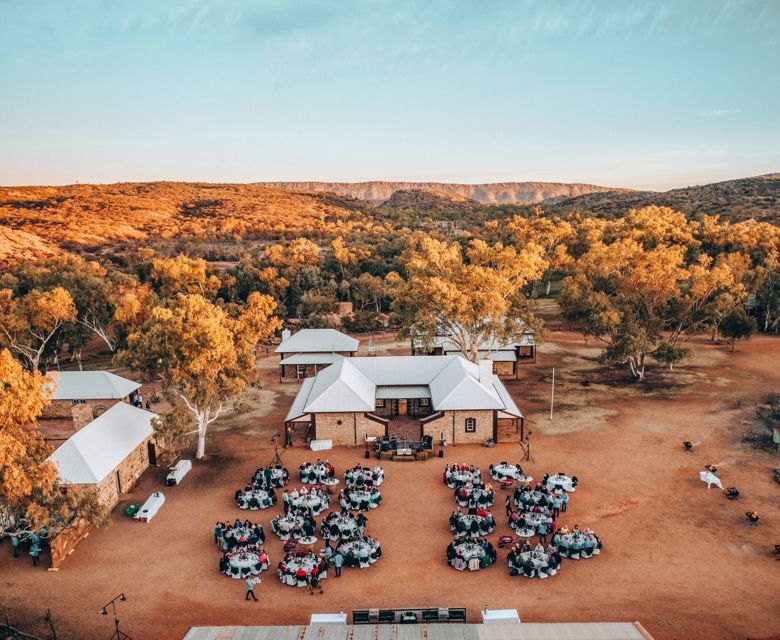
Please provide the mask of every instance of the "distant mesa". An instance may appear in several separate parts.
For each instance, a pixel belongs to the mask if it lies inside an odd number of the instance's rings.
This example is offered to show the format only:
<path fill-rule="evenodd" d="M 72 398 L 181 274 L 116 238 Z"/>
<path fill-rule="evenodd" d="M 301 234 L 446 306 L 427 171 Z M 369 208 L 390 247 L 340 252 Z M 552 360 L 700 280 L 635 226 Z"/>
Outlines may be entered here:
<path fill-rule="evenodd" d="M 554 198 L 573 197 L 593 193 L 617 192 L 622 193 L 631 190 L 576 183 L 528 182 L 510 182 L 475 184 L 458 184 L 454 183 L 370 181 L 353 183 L 329 182 L 271 182 L 262 184 L 289 190 L 308 192 L 329 192 L 378 204 L 386 203 L 398 191 L 406 192 L 410 191 L 432 193 L 455 198 L 463 198 L 485 204 L 520 204 L 535 203 Z"/>

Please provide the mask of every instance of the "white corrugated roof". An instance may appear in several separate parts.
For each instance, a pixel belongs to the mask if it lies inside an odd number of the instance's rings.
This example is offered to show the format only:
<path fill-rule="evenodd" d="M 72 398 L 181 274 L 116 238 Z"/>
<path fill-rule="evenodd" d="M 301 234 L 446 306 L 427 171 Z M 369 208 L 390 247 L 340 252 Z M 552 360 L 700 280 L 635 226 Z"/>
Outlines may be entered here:
<path fill-rule="evenodd" d="M 127 397 L 134 391 L 141 387 L 141 384 L 106 371 L 67 371 L 63 372 L 48 372 L 47 386 L 54 389 L 52 400 L 121 399 Z"/>
<path fill-rule="evenodd" d="M 287 357 L 280 361 L 280 365 L 329 365 L 343 358 L 344 356 L 334 353 L 300 353 Z"/>
<path fill-rule="evenodd" d="M 293 403 L 285 418 L 285 422 L 286 422 L 300 418 L 305 415 L 304 409 L 315 380 L 314 376 L 303 379 L 301 387 L 293 402 Z"/>
<path fill-rule="evenodd" d="M 123 402 L 119 402 L 72 436 L 48 458 L 57 464 L 61 480 L 67 484 L 90 484 L 100 482 L 114 469 L 140 444 L 151 435 L 153 431 L 151 422 L 158 415 Z"/>
<path fill-rule="evenodd" d="M 408 385 L 406 386 L 385 386 L 377 387 L 376 392 L 376 399 L 396 399 L 431 398 L 429 387 L 425 385 Z"/>
<path fill-rule="evenodd" d="M 375 406 L 375 394 L 376 384 L 351 363 L 358 358 L 345 358 L 320 372 L 315 376 L 311 391 L 305 406 L 305 413 L 334 412 L 374 411 Z"/>
<path fill-rule="evenodd" d="M 415 640 L 652 640 L 651 636 L 637 623 L 625 622 L 561 623 L 533 623 L 523 622 L 519 624 L 428 624 L 328 625 L 293 626 L 285 627 L 248 627 L 242 626 L 220 627 L 191 627 L 183 640 Z"/>
<path fill-rule="evenodd" d="M 333 329 L 302 329 L 283 342 L 274 351 L 281 354 L 292 353 L 321 353 L 344 352 L 357 352 L 360 341 Z"/>
<path fill-rule="evenodd" d="M 426 388 L 432 400 L 433 410 L 500 410 L 521 418 L 520 412 L 497 376 L 490 374 L 491 379 L 486 385 L 479 381 L 479 366 L 459 356 L 449 355 L 440 357 L 395 356 L 346 358 L 321 371 L 313 379 L 313 384 L 303 384 L 285 420 L 293 420 L 309 413 L 326 412 L 359 412 L 374 411 L 376 398 L 402 397 L 380 389 L 394 388 L 393 393 L 400 388 L 409 388 L 410 397 L 422 397 L 420 387 Z"/>

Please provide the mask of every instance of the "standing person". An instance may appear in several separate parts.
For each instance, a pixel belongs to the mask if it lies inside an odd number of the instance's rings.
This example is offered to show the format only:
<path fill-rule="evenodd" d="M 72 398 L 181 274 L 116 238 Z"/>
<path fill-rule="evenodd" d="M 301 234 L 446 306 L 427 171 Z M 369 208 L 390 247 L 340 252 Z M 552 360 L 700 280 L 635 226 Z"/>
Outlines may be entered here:
<path fill-rule="evenodd" d="M 13 557 L 18 559 L 19 555 L 19 546 L 20 542 L 18 536 L 12 536 L 11 540 L 13 551 Z"/>
<path fill-rule="evenodd" d="M 569 498 L 568 493 L 564 492 L 561 496 L 561 510 L 564 514 L 567 510 L 567 509 Z"/>
<path fill-rule="evenodd" d="M 508 518 L 511 514 L 512 510 L 511 499 L 510 495 L 507 495 L 505 501 L 506 514 Z"/>
<path fill-rule="evenodd" d="M 33 543 L 30 550 L 30 554 L 32 558 L 33 565 L 37 567 L 41 551 L 41 547 L 37 543 Z"/>
<path fill-rule="evenodd" d="M 318 589 L 320 594 L 323 594 L 323 590 L 320 581 L 319 576 L 317 571 L 313 570 L 309 577 L 309 583 L 310 595 L 314 595 L 314 590 Z"/>
<path fill-rule="evenodd" d="M 332 561 L 335 571 L 335 576 L 340 578 L 341 574 L 341 568 L 343 564 L 344 559 L 340 552 L 337 550 L 333 557 Z"/>
<path fill-rule="evenodd" d="M 552 514 L 554 518 L 559 518 L 560 512 L 562 502 L 561 497 L 556 495 L 552 501 Z"/>
<path fill-rule="evenodd" d="M 249 600 L 250 596 L 256 602 L 258 601 L 254 593 L 253 588 L 254 584 L 260 582 L 260 578 L 253 578 L 248 576 L 245 581 L 246 593 L 245 600 Z"/>
<path fill-rule="evenodd" d="M 221 545 L 222 539 L 224 534 L 221 522 L 218 522 L 215 526 L 213 530 L 214 537 L 214 541 L 220 550 L 222 549 L 222 543 Z"/>
<path fill-rule="evenodd" d="M 538 526 L 538 530 L 537 530 L 539 538 L 539 544 L 546 544 L 547 542 L 548 526 L 546 521 L 542 521 Z"/>

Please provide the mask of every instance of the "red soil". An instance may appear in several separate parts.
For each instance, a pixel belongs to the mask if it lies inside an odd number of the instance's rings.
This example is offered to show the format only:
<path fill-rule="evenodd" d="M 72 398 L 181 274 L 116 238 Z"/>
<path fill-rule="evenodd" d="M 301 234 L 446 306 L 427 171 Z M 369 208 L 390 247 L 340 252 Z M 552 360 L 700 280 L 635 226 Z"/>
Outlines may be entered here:
<path fill-rule="evenodd" d="M 271 460 L 269 435 L 279 428 L 290 401 L 290 388 L 274 395 L 274 406 L 259 424 L 232 429 L 228 420 L 209 442 L 210 460 L 196 464 L 181 486 L 165 490 L 167 502 L 150 525 L 127 520 L 118 508 L 111 527 L 92 533 L 55 574 L 33 568 L 28 558 L 11 560 L 8 543 L 0 546 L 0 600 L 23 629 L 43 633 L 42 614 L 51 607 L 61 638 L 107 638 L 113 623 L 97 613 L 104 602 L 123 590 L 129 598 L 119 606 L 123 625 L 133 638 L 178 639 L 192 626 L 240 624 L 306 624 L 310 613 L 379 606 L 466 606 L 473 622 L 482 607 L 517 608 L 526 621 L 639 620 L 657 639 L 767 637 L 780 633 L 780 564 L 772 558 L 772 545 L 780 542 L 780 504 L 771 469 L 780 466 L 780 457 L 742 445 L 743 420 L 752 418 L 757 400 L 780 387 L 780 339 L 759 336 L 730 355 L 722 348 L 697 342 L 698 359 L 678 373 L 682 388 L 664 385 L 672 374 L 656 374 L 645 390 L 621 383 L 580 387 L 578 380 L 603 375 L 576 334 L 556 334 L 541 351 L 539 364 L 525 368 L 519 382 L 508 385 L 529 418 L 535 463 L 525 466 L 536 477 L 561 470 L 579 476 L 580 485 L 562 522 L 593 527 L 606 546 L 599 558 L 565 562 L 560 574 L 544 582 L 508 576 L 505 550 L 499 550 L 499 563 L 481 572 L 460 574 L 446 565 L 445 548 L 451 537 L 446 519 L 455 505 L 450 491 L 440 481 L 444 462 L 464 461 L 482 466 L 522 457 L 518 445 L 501 445 L 493 449 L 462 445 L 446 450 L 446 459 L 414 463 L 385 463 L 384 504 L 368 514 L 368 532 L 382 542 L 383 559 L 368 570 L 345 569 L 341 578 L 328 577 L 321 596 L 280 584 L 273 570 L 263 575 L 258 604 L 244 601 L 243 583 L 219 574 L 211 533 L 215 520 L 248 516 L 234 506 L 231 496 L 258 466 Z M 554 364 L 560 384 L 556 399 L 563 411 L 606 409 L 613 413 L 584 428 L 560 434 L 561 425 L 544 418 L 550 386 L 546 376 Z M 735 503 L 698 481 L 698 470 L 706 463 L 717 465 L 725 486 L 737 485 L 744 497 Z M 362 449 L 339 448 L 326 454 L 340 472 L 362 460 Z M 132 493 L 136 502 L 160 488 L 165 470 L 151 469 Z M 267 525 L 279 507 L 249 515 L 264 524 L 274 567 L 280 556 L 281 545 Z M 298 448 L 284 452 L 284 463 L 292 470 L 314 453 Z M 503 493 L 499 491 L 494 510 L 499 526 L 491 538 L 510 532 L 503 514 Z M 761 514 L 761 525 L 752 529 L 743 524 L 743 512 L 755 509 Z M 266 362 L 268 391 L 279 391 L 272 362 Z M 698 443 L 693 452 L 683 452 L 682 439 Z"/>

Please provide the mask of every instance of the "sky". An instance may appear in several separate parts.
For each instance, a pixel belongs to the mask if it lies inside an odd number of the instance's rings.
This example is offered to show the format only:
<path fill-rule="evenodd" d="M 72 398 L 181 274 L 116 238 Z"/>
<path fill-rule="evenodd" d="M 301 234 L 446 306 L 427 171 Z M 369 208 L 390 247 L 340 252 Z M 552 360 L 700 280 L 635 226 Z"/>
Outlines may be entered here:
<path fill-rule="evenodd" d="M 0 0 L 0 185 L 169 180 L 240 182 L 291 180 L 361 181 L 375 179 L 456 182 L 557 181 L 659 190 L 780 171 L 780 0 L 765 0 L 259 0 Z"/>

